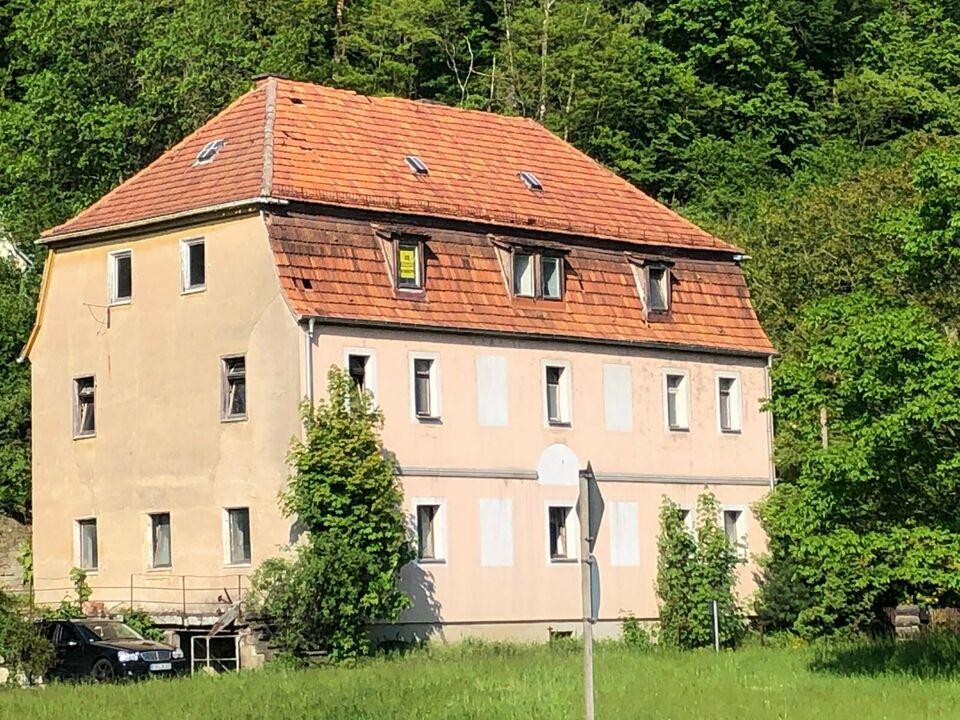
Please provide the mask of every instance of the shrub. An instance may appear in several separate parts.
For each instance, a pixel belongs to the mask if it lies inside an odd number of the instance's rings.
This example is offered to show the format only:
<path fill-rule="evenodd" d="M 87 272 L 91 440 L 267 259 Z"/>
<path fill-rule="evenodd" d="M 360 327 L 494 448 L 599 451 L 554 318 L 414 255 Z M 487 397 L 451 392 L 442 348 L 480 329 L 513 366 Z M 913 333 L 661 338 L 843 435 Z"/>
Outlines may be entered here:
<path fill-rule="evenodd" d="M 634 616 L 626 616 L 621 621 L 621 639 L 624 644 L 637 649 L 644 650 L 650 650 L 654 648 L 654 640 L 651 632 Z"/>
<path fill-rule="evenodd" d="M 53 646 L 39 633 L 38 626 L 29 618 L 25 616 L 23 605 L 14 595 L 0 591 L 0 653 L 3 657 L 5 666 L 11 671 L 11 679 L 18 675 L 24 675 L 30 682 L 42 676 L 52 664 L 54 656 Z"/>
<path fill-rule="evenodd" d="M 123 622 L 143 636 L 148 639 L 160 642 L 164 641 L 165 637 L 163 630 L 156 626 L 150 614 L 143 610 L 129 608 L 118 612 L 123 617 Z"/>
<path fill-rule="evenodd" d="M 371 650 L 367 627 L 374 620 L 394 621 L 410 601 L 398 586 L 400 569 L 415 557 L 402 510 L 402 494 L 397 482 L 395 460 L 384 451 L 380 436 L 383 419 L 368 393 L 359 393 L 346 372 L 333 367 L 328 374 L 328 398 L 315 408 L 304 407 L 305 440 L 294 442 L 289 458 L 293 471 L 288 490 L 282 495 L 281 506 L 287 516 L 295 516 L 307 533 L 307 539 L 296 548 L 293 560 L 277 558 L 266 561 L 254 574 L 250 605 L 271 627 L 281 650 L 301 658 L 307 651 L 325 651 L 335 660 L 366 654 Z"/>
<path fill-rule="evenodd" d="M 695 540 L 690 534 L 684 524 L 678 507 L 668 499 L 664 500 L 660 515 L 661 526 L 658 541 L 658 574 L 656 587 L 660 603 L 660 642 L 682 649 L 710 646 L 713 642 L 712 601 L 717 602 L 720 645 L 731 647 L 739 643 L 745 632 L 743 613 L 735 593 L 737 557 L 718 522 L 720 509 L 713 495 L 705 493 L 698 500 Z"/>

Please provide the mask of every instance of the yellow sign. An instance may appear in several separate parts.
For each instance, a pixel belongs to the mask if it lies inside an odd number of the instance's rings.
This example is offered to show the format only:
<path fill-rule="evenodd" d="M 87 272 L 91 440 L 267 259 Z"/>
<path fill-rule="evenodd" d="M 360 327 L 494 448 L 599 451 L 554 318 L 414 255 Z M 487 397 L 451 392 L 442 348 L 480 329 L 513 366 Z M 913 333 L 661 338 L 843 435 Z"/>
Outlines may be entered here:
<path fill-rule="evenodd" d="M 416 257 L 417 253 L 415 248 L 400 248 L 399 253 L 399 275 L 401 279 L 416 281 L 417 277 Z"/>

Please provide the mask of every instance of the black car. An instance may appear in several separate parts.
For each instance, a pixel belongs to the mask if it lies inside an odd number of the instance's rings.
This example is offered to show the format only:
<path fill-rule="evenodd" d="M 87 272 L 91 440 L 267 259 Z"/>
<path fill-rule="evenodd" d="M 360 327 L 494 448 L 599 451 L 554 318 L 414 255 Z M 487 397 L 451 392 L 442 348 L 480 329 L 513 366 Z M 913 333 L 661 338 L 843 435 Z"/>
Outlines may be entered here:
<path fill-rule="evenodd" d="M 120 621 L 100 619 L 42 621 L 42 634 L 54 645 L 56 657 L 49 676 L 64 679 L 89 679 L 99 683 L 124 678 L 138 678 L 179 674 L 187 670 L 187 663 L 181 650 L 165 644 L 145 639 L 139 633 Z"/>

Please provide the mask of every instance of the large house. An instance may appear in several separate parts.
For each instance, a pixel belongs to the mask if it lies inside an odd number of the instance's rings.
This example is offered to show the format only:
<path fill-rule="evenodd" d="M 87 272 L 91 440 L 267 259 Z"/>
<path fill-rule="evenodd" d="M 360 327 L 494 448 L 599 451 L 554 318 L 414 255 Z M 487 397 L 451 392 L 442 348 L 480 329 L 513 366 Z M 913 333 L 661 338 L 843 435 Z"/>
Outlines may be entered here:
<path fill-rule="evenodd" d="M 762 409 L 772 348 L 751 306 L 738 250 L 675 214 L 531 120 L 392 98 L 375 98 L 269 76 L 195 132 L 76 217 L 42 235 L 49 250 L 36 327 L 25 351 L 33 367 L 34 555 L 37 600 L 54 603 L 64 596 L 72 567 L 86 570 L 95 601 L 196 618 L 222 601 L 242 598 L 252 570 L 296 539 L 296 525 L 278 510 L 291 438 L 302 432 L 298 407 L 324 393 L 327 368 L 342 365 L 385 413 L 384 443 L 396 456 L 420 559 L 404 571 L 414 606 L 382 634 L 540 638 L 571 629 L 580 617 L 575 471 L 591 462 L 605 499 L 606 513 L 597 546 L 603 590 L 598 633 L 615 633 L 623 615 L 654 619 L 658 511 L 664 495 L 689 510 L 705 487 L 718 497 L 727 534 L 742 550 L 741 592 L 751 592 L 752 557 L 765 543 L 750 507 L 773 483 L 770 418 Z"/>

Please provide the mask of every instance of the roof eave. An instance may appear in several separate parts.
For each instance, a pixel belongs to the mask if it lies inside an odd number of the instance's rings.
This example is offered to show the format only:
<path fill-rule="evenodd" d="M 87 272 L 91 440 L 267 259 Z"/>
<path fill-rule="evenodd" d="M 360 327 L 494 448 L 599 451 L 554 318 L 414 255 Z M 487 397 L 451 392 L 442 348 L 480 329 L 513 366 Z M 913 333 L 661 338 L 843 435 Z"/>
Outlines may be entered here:
<path fill-rule="evenodd" d="M 200 218 L 213 218 L 237 214 L 271 205 L 286 205 L 287 200 L 266 196 L 257 196 L 221 204 L 141 219 L 134 221 L 106 226 L 89 228 L 70 232 L 59 232 L 55 229 L 42 234 L 36 243 L 50 246 L 57 244 L 103 236 L 108 237 L 133 231 L 140 233 L 173 225 L 191 224 Z"/>
<path fill-rule="evenodd" d="M 308 314 L 297 314 L 298 323 L 303 324 L 313 320 L 322 324 L 346 327 L 362 327 L 398 330 L 415 330 L 440 333 L 530 340 L 564 342 L 582 344 L 649 349 L 656 350 L 765 359 L 778 356 L 776 349 L 772 347 L 768 350 L 740 348 L 731 348 L 690 343 L 677 343 L 650 340 L 644 341 L 619 340 L 566 335 L 516 331 L 504 331 L 414 323 L 407 323 L 385 320 L 360 319 Z"/>

